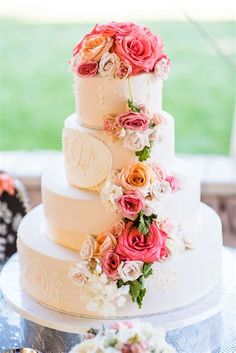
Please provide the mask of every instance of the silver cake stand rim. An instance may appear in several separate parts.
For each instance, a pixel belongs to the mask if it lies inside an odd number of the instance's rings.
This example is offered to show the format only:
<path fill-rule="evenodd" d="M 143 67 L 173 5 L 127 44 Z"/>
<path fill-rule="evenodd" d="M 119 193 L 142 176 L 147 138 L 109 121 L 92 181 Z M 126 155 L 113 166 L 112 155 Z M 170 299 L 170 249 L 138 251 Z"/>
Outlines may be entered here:
<path fill-rule="evenodd" d="M 116 320 L 106 319 L 86 318 L 60 313 L 47 308 L 36 302 L 22 290 L 19 284 L 19 274 L 18 255 L 14 254 L 8 261 L 3 268 L 0 277 L 0 289 L 5 299 L 16 312 L 22 317 L 39 325 L 64 332 L 79 334 L 83 333 L 92 326 L 97 327 L 111 323 L 113 321 L 123 321 L 118 316 Z M 224 305 L 232 296 L 235 290 L 236 286 L 233 272 L 227 271 L 228 266 L 235 266 L 235 259 L 227 249 L 223 249 L 223 276 L 222 284 L 217 286 L 214 290 L 202 299 L 195 303 L 174 312 L 170 312 L 160 315 L 148 316 L 140 319 L 150 321 L 156 326 L 161 326 L 167 331 L 182 328 L 205 320 L 215 315 L 221 311 Z"/>

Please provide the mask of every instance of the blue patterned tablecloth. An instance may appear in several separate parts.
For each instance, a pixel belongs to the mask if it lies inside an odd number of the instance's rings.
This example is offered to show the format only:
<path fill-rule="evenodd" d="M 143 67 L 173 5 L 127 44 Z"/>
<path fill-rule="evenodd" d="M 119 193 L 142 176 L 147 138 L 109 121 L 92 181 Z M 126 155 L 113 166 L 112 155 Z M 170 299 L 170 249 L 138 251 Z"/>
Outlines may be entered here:
<path fill-rule="evenodd" d="M 191 325 L 187 327 L 170 331 L 167 334 L 167 341 L 173 345 L 176 349 L 177 353 L 236 353 L 236 295 L 234 292 L 228 299 L 224 306 L 222 312 L 197 324 Z M 29 321 L 20 318 L 6 302 L 0 292 L 0 352 L 7 348 L 18 347 L 22 346 L 37 349 L 44 353 L 67 353 L 72 346 L 80 342 L 82 336 L 58 331 L 37 325 Z M 234 253 L 236 256 L 236 249 Z M 91 320 L 91 327 L 93 325 Z"/>

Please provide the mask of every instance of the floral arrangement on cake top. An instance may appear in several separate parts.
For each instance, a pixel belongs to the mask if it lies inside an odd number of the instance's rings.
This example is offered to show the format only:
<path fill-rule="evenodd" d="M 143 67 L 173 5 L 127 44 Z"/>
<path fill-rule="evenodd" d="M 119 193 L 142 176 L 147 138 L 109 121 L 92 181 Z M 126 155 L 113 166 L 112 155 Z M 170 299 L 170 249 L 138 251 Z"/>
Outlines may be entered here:
<path fill-rule="evenodd" d="M 132 322 L 115 323 L 108 327 L 100 330 L 90 329 L 86 335 L 84 341 L 72 348 L 72 350 L 68 353 L 103 353 L 107 352 L 118 353 L 175 353 L 176 351 L 171 345 L 166 342 L 165 337 L 165 332 L 160 328 L 156 328 L 148 323 L 142 323 L 138 321 Z"/>
<path fill-rule="evenodd" d="M 132 151 L 134 151 L 139 161 L 143 162 L 150 157 L 151 148 L 154 142 L 162 142 L 162 128 L 166 123 L 165 117 L 160 113 L 155 113 L 151 115 L 144 105 L 137 105 L 131 98 L 128 102 L 128 109 L 123 114 L 113 115 L 112 114 L 104 116 L 103 131 L 113 137 L 113 142 L 122 141 L 124 147 Z"/>
<path fill-rule="evenodd" d="M 170 221 L 159 217 L 157 204 L 153 204 L 154 199 L 159 202 L 165 194 L 178 191 L 181 187 L 181 180 L 176 176 L 167 174 L 163 167 L 155 163 L 138 162 L 133 165 L 118 171 L 113 171 L 113 175 L 105 183 L 101 193 L 101 198 L 107 207 L 120 215 L 120 220 L 109 231 L 96 235 L 88 235 L 80 251 L 81 261 L 77 263 L 70 269 L 69 276 L 74 283 L 79 286 L 86 286 L 87 290 L 85 296 L 86 307 L 88 311 L 104 315 L 115 315 L 116 306 L 120 307 L 125 305 L 128 296 L 141 308 L 146 291 L 145 282 L 153 273 L 152 266 L 154 262 L 163 262 L 185 249 L 186 245 L 177 228 L 172 225 Z"/>
<path fill-rule="evenodd" d="M 111 22 L 111 24 L 103 25 L 96 24 L 90 33 L 86 34 L 82 40 L 76 45 L 73 51 L 73 57 L 70 62 L 72 70 L 74 73 L 82 77 L 91 77 L 98 74 L 104 77 L 114 77 L 121 79 L 144 72 L 155 72 L 157 76 L 163 79 L 167 79 L 170 65 L 170 60 L 163 51 L 163 43 L 160 37 L 156 35 L 147 28 L 130 22 L 124 23 Z"/>

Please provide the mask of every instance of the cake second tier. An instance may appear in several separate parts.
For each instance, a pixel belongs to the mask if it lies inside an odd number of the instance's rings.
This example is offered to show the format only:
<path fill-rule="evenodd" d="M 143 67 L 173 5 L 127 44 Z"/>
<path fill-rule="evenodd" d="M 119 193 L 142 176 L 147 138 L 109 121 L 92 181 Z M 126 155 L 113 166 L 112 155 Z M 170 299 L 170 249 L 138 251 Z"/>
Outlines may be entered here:
<path fill-rule="evenodd" d="M 79 250 L 85 239 L 88 234 L 98 234 L 109 231 L 114 224 L 122 217 L 113 211 L 107 209 L 102 202 L 100 195 L 96 192 L 79 190 L 69 185 L 65 175 L 63 163 L 59 163 L 51 166 L 44 174 L 42 178 L 42 195 L 44 210 L 44 222 L 49 238 L 55 242 L 74 249 Z M 167 195 L 161 202 L 161 206 L 157 205 L 156 206 L 160 215 L 169 219 L 173 224 L 183 226 L 186 232 L 196 230 L 198 226 L 198 218 L 200 199 L 200 184 L 198 179 L 182 161 L 176 161 L 174 168 L 176 172 L 181 172 L 184 176 L 184 185 L 181 191 Z"/>
<path fill-rule="evenodd" d="M 79 124 L 78 120 L 75 114 L 68 117 L 65 121 L 63 132 L 63 147 L 65 168 L 67 178 L 70 184 L 81 189 L 90 190 L 97 190 L 105 180 L 113 169 L 122 169 L 133 163 L 137 162 L 137 157 L 134 150 L 128 150 L 123 141 L 114 141 L 113 138 L 100 129 L 96 129 L 86 128 Z M 161 128 L 157 132 L 159 139 L 153 144 L 150 155 L 150 160 L 160 163 L 164 168 L 173 167 L 175 152 L 174 119 L 169 113 L 161 112 L 165 122 Z"/>

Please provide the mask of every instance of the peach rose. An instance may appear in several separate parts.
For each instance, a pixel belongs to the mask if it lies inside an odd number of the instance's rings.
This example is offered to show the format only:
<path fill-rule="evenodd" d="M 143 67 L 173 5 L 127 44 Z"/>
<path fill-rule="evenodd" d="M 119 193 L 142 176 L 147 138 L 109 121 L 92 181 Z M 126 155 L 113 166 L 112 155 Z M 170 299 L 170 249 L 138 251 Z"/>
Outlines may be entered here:
<path fill-rule="evenodd" d="M 140 192 L 142 196 L 146 197 L 149 191 L 150 187 L 150 186 L 155 180 L 153 172 L 150 167 L 143 163 L 139 162 L 138 162 L 133 165 L 129 166 L 129 167 L 124 169 L 117 175 L 116 179 L 116 183 L 121 186 L 126 190 L 135 190 Z"/>
<path fill-rule="evenodd" d="M 119 221 L 115 223 L 110 232 L 114 235 L 114 237 L 118 238 L 121 234 L 123 231 L 125 227 L 125 223 L 123 219 L 120 219 Z"/>
<path fill-rule="evenodd" d="M 93 34 L 95 35 L 91 35 L 84 39 L 81 50 L 81 57 L 82 61 L 91 61 L 91 60 L 95 61 L 99 61 L 103 55 L 105 53 L 109 51 L 112 46 L 113 42 L 113 40 L 111 37 L 107 37 L 99 34 Z"/>
<path fill-rule="evenodd" d="M 103 256 L 116 247 L 117 243 L 117 241 L 114 235 L 110 233 L 101 233 L 96 239 L 96 250 L 94 256 L 95 257 L 99 257 L 99 258 Z"/>

